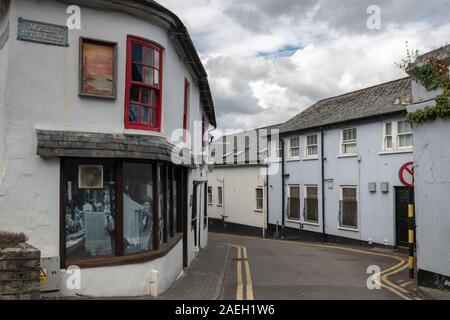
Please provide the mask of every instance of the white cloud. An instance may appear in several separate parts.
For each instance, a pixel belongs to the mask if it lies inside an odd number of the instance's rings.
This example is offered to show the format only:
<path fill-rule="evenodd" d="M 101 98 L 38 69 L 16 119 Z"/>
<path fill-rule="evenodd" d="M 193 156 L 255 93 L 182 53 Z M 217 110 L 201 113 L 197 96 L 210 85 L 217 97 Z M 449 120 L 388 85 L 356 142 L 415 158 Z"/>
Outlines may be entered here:
<path fill-rule="evenodd" d="M 356 0 L 345 1 L 327 0 L 316 1 L 306 0 L 162 0 L 161 3 L 178 14 L 188 27 L 208 71 L 216 105 L 219 129 L 248 129 L 285 121 L 321 99 L 405 76 L 403 72 L 394 66 L 405 54 L 405 42 L 424 52 L 446 44 L 450 30 L 448 1 L 440 0 L 419 1 Z M 382 9 L 382 31 L 371 31 L 366 28 L 366 9 L 368 4 L 379 4 Z M 286 48 L 294 53 L 289 57 L 276 53 Z"/>

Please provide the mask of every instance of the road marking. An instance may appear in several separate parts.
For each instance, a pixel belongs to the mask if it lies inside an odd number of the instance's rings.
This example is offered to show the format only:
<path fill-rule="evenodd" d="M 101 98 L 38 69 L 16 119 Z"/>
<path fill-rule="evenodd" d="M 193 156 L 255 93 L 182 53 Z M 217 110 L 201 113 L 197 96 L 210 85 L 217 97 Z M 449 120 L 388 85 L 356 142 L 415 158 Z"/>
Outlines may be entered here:
<path fill-rule="evenodd" d="M 241 252 L 242 248 L 241 247 L 237 247 L 238 252 L 237 255 L 238 260 L 237 261 L 237 287 L 236 300 L 240 301 L 243 300 L 243 291 L 242 272 L 242 257 Z"/>
<path fill-rule="evenodd" d="M 324 245 L 318 244 L 297 242 L 291 241 L 282 241 L 281 243 L 286 243 L 304 246 L 333 249 L 338 250 L 351 252 L 365 254 L 390 258 L 399 261 L 398 264 L 386 270 L 381 273 L 382 277 L 381 281 L 383 287 L 405 300 L 414 300 L 406 295 L 411 293 L 410 292 L 399 286 L 391 282 L 388 278 L 405 270 L 409 267 L 407 259 L 394 255 L 375 252 L 332 245 Z M 236 238 L 243 238 L 255 240 L 261 240 L 271 242 L 276 242 L 280 244 L 280 240 L 264 239 L 252 237 L 244 236 L 240 236 L 228 235 Z"/>
<path fill-rule="evenodd" d="M 400 285 L 400 286 L 404 288 L 409 285 L 415 283 L 412 281 L 408 282 L 407 282 Z"/>
<path fill-rule="evenodd" d="M 247 300 L 254 300 L 253 286 L 250 268 L 248 256 L 247 252 L 247 248 L 243 247 L 243 252 L 245 261 L 246 279 L 247 284 L 246 288 Z"/>

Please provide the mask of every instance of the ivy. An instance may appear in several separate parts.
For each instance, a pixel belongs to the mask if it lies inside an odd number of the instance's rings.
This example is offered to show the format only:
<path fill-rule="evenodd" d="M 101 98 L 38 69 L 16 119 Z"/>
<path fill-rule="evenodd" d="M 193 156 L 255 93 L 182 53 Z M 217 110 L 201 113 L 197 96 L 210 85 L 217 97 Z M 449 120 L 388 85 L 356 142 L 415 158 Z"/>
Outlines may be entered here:
<path fill-rule="evenodd" d="M 413 113 L 409 113 L 407 117 L 408 121 L 412 123 L 422 123 L 435 120 L 438 118 L 446 119 L 450 119 L 450 82 L 449 67 L 448 63 L 434 56 L 427 58 L 426 62 L 421 65 L 413 66 L 413 61 L 417 58 L 418 54 L 412 55 L 408 48 L 407 58 L 397 65 L 411 74 L 410 75 L 423 85 L 427 91 L 433 91 L 442 89 L 442 93 L 435 98 L 436 106 L 427 106 Z"/>

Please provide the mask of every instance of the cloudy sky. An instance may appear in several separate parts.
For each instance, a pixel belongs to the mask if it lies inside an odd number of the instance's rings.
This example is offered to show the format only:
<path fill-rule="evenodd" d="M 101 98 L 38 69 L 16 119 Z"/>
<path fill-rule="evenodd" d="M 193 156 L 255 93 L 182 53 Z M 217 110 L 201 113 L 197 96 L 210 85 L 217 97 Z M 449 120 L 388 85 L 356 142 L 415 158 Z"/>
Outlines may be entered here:
<path fill-rule="evenodd" d="M 180 16 L 188 28 L 209 74 L 215 102 L 219 130 L 214 134 L 217 136 L 229 129 L 234 130 L 249 129 L 286 121 L 318 100 L 405 76 L 404 72 L 394 66 L 406 55 L 406 43 L 423 53 L 449 43 L 450 39 L 450 0 L 255 0 L 156 0 Z M 381 29 L 368 28 L 367 20 L 373 21 L 373 11 L 367 10 L 372 4 L 380 7 Z"/>

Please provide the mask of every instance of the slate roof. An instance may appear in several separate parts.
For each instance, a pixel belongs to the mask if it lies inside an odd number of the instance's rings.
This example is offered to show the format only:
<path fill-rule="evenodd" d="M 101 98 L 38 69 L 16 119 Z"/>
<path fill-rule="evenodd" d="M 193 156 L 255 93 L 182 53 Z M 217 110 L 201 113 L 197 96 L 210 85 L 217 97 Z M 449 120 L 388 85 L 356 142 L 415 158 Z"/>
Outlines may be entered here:
<path fill-rule="evenodd" d="M 37 130 L 38 146 L 36 154 L 44 158 L 61 157 L 100 158 L 112 158 L 139 159 L 172 162 L 183 163 L 190 168 L 193 161 L 191 153 L 182 158 L 178 155 L 181 150 L 178 150 L 164 138 L 155 136 L 112 134 L 62 131 L 57 131 Z"/>
<path fill-rule="evenodd" d="M 405 111 L 410 103 L 412 94 L 411 87 L 412 80 L 408 77 L 385 83 L 338 96 L 322 100 L 312 106 L 288 121 L 280 127 L 281 133 L 285 133 L 304 130 L 350 121 L 379 116 Z"/>

